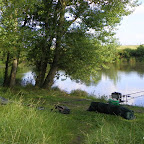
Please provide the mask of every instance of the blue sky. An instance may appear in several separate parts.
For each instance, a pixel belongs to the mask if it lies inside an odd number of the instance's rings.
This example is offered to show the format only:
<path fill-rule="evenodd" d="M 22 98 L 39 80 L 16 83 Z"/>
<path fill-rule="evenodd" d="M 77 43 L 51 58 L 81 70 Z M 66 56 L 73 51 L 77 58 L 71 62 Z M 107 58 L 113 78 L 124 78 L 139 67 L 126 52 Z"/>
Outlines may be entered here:
<path fill-rule="evenodd" d="M 116 33 L 116 37 L 118 38 L 121 45 L 137 45 L 144 44 L 144 0 L 140 0 L 138 1 L 143 3 L 142 4 L 136 8 L 135 7 L 135 11 L 130 15 L 122 18 L 124 19 L 121 21 L 121 25 L 117 27 L 119 28 L 118 29 Z"/>

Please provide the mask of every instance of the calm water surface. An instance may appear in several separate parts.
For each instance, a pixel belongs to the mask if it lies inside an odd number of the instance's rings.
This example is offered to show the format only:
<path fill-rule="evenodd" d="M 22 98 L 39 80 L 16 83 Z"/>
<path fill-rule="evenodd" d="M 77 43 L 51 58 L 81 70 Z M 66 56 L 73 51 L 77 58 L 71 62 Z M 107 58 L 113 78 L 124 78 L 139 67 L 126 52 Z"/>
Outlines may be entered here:
<path fill-rule="evenodd" d="M 63 74 L 65 73 L 61 71 L 61 77 L 57 80 L 55 80 L 55 84 L 52 86 L 56 86 L 65 91 L 69 93 L 73 90 L 77 90 L 78 89 L 83 90 L 92 95 L 96 97 L 99 96 L 106 96 L 109 98 L 112 92 L 119 92 L 123 94 L 124 95 L 130 94 L 131 97 L 128 98 L 128 102 L 124 102 L 130 105 L 144 106 L 144 63 L 124 63 L 122 64 L 117 64 L 110 66 L 110 69 L 101 71 L 99 75 L 100 75 L 100 80 L 94 83 L 95 82 L 93 82 L 88 85 L 86 85 L 82 83 L 70 79 L 69 76 L 67 79 Z M 23 82 L 25 82 L 25 84 L 30 83 L 32 83 L 34 86 L 35 82 L 34 77 L 31 72 L 27 72 L 29 73 L 25 73 L 23 78 L 22 79 Z M 137 92 L 141 92 L 142 93 L 137 93 Z M 131 94 L 134 93 L 136 94 Z"/>

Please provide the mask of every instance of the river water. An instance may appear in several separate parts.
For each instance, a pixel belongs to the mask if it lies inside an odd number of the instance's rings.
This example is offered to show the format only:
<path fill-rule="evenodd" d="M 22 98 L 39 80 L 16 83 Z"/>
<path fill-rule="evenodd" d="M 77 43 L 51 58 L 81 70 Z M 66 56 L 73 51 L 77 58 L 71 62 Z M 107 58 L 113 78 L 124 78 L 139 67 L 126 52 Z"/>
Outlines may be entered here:
<path fill-rule="evenodd" d="M 69 93 L 73 90 L 77 90 L 79 89 L 85 91 L 89 94 L 94 96 L 95 97 L 106 96 L 108 99 L 112 92 L 119 92 L 123 94 L 121 95 L 128 95 L 131 97 L 128 97 L 128 101 L 124 103 L 131 105 L 144 106 L 144 63 L 129 63 L 125 62 L 120 64 L 111 65 L 109 69 L 101 71 L 99 74 L 100 74 L 100 80 L 94 83 L 95 82 L 92 82 L 88 85 L 85 84 L 75 80 L 71 80 L 68 76 L 67 79 L 63 74 L 65 73 L 62 71 L 60 72 L 61 74 L 60 78 L 57 81 L 55 78 L 55 82 L 53 86 L 53 87 L 57 86 L 58 87 L 62 90 L 67 91 L 65 92 Z M 23 84 L 32 83 L 33 85 L 35 84 L 34 75 L 33 75 L 30 70 L 29 72 L 25 73 L 22 79 Z"/>

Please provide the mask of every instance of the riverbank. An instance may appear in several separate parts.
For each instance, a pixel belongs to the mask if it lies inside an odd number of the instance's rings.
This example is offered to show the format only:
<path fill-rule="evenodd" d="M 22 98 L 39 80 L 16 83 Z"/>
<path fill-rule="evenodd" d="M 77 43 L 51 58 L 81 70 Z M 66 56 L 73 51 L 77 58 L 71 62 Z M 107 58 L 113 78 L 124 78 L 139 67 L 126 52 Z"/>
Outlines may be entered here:
<path fill-rule="evenodd" d="M 136 119 L 132 120 L 126 120 L 119 116 L 109 115 L 86 111 L 92 101 L 97 101 L 104 102 L 104 99 L 96 99 L 89 97 L 85 92 L 81 91 L 76 91 L 68 94 L 56 88 L 49 91 L 45 90 L 38 89 L 31 87 L 26 87 L 24 88 L 18 87 L 12 90 L 0 87 L 0 96 L 10 99 L 11 103 L 4 105 L 0 105 L 0 113 L 1 117 L 0 122 L 0 133 L 1 137 L 0 139 L 0 143 L 11 144 L 17 143 L 26 144 L 48 144 L 46 143 L 55 144 L 97 144 L 95 143 L 104 144 L 112 144 L 137 143 L 141 144 L 144 142 L 143 135 L 144 127 L 143 129 L 144 121 L 144 108 L 140 107 L 134 107 L 130 106 L 127 108 L 134 110 Z M 62 114 L 57 111 L 51 111 L 55 104 L 61 104 L 66 106 L 71 109 L 71 113 L 67 115 Z"/>

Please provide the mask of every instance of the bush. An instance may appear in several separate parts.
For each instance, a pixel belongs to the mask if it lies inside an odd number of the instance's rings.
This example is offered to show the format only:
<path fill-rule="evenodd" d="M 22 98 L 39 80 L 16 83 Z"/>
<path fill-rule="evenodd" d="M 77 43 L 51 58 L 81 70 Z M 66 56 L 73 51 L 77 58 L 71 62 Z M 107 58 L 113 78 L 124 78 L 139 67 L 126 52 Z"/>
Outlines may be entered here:
<path fill-rule="evenodd" d="M 135 56 L 138 57 L 143 57 L 144 59 L 144 45 L 140 45 L 136 50 L 135 52 Z"/>
<path fill-rule="evenodd" d="M 72 90 L 70 94 L 75 96 L 82 97 L 87 97 L 88 95 L 88 93 L 84 91 L 80 90 L 73 90 L 73 92 Z"/>
<path fill-rule="evenodd" d="M 121 59 L 122 58 L 127 58 L 128 59 L 133 56 L 135 50 L 129 48 L 125 48 L 127 49 L 122 50 L 121 49 L 118 53 Z"/>

